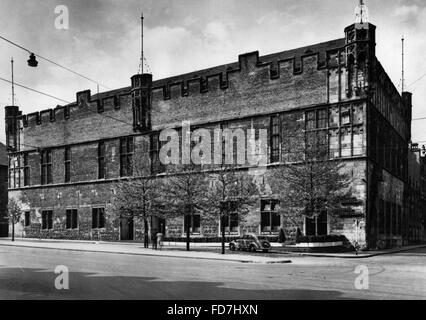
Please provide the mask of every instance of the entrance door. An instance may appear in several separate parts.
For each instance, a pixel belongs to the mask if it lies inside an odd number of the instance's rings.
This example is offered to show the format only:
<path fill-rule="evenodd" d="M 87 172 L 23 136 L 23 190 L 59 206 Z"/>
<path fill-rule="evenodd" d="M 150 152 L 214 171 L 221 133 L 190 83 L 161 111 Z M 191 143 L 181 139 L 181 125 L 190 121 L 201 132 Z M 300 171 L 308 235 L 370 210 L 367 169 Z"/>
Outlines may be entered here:
<path fill-rule="evenodd" d="M 153 216 L 151 222 L 151 234 L 162 233 L 164 236 L 166 231 L 165 224 L 166 226 L 166 221 L 165 219 Z"/>
<path fill-rule="evenodd" d="M 133 218 L 131 217 L 122 217 L 120 221 L 120 240 L 133 240 Z"/>

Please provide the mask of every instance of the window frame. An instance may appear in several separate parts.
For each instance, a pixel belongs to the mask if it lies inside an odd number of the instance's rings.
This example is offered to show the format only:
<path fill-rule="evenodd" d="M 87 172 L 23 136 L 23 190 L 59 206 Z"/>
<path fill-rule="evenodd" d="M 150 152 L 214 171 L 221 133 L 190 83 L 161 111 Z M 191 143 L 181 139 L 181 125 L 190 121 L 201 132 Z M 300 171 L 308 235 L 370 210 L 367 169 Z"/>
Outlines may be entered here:
<path fill-rule="evenodd" d="M 30 211 L 25 211 L 24 214 L 24 225 L 25 227 L 29 227 L 31 224 L 31 215 Z"/>
<path fill-rule="evenodd" d="M 67 209 L 66 210 L 66 229 L 69 230 L 75 230 L 79 229 L 79 225 L 78 222 L 79 222 L 78 211 L 76 208 L 69 208 Z"/>
<path fill-rule="evenodd" d="M 201 216 L 202 215 L 194 213 L 196 214 L 186 215 L 188 214 L 184 215 L 184 219 L 183 223 L 184 227 L 183 230 L 185 235 L 187 231 L 187 219 L 190 219 L 190 234 L 194 235 L 198 235 L 201 234 Z M 195 217 L 197 218 L 198 222 L 198 227 L 195 226 Z"/>
<path fill-rule="evenodd" d="M 40 179 L 41 185 L 48 185 L 53 183 L 52 172 L 52 154 L 51 149 L 45 149 L 40 151 L 41 176 Z"/>
<path fill-rule="evenodd" d="M 120 138 L 120 177 L 129 177 L 133 176 L 133 167 L 134 145 L 134 137 L 132 136 L 130 137 L 124 137 Z"/>
<path fill-rule="evenodd" d="M 277 212 L 276 207 L 279 203 L 279 201 L 275 199 L 270 199 L 272 198 L 266 199 L 260 199 L 260 226 L 259 224 L 261 234 L 267 234 L 278 233 L 282 223 L 281 215 Z M 262 223 L 263 215 L 268 217 L 269 224 Z M 269 210 L 266 210 L 266 205 L 269 205 Z M 276 223 L 277 219 L 280 222 L 277 224 L 272 222 L 275 221 Z"/>
<path fill-rule="evenodd" d="M 106 163 L 105 159 L 106 155 L 106 146 L 105 141 L 99 141 L 98 144 L 98 179 L 106 179 Z"/>
<path fill-rule="evenodd" d="M 64 150 L 64 182 L 67 183 L 71 182 L 71 157 L 72 157 L 71 153 L 71 149 L 68 145 Z"/>
<path fill-rule="evenodd" d="M 42 216 L 42 223 L 41 230 L 53 230 L 54 223 L 53 222 L 53 210 L 42 210 L 41 214 Z M 46 221 L 46 225 L 44 224 Z"/>
<path fill-rule="evenodd" d="M 270 163 L 279 163 L 281 160 L 281 118 L 279 114 L 275 114 L 277 115 L 272 115 L 270 118 Z"/>
<path fill-rule="evenodd" d="M 105 207 L 93 207 L 92 210 L 92 228 L 93 230 L 104 229 L 106 224 L 106 218 L 105 211 Z M 94 219 L 95 215 L 97 217 Z M 102 216 L 102 220 L 101 218 Z"/>

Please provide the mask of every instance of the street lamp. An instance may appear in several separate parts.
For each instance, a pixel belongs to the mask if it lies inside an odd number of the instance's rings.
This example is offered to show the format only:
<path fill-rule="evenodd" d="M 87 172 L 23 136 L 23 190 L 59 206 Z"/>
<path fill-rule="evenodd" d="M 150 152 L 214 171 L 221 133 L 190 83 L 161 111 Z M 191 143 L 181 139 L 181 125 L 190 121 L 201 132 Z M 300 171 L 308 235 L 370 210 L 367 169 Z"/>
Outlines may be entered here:
<path fill-rule="evenodd" d="M 37 62 L 36 57 L 33 52 L 32 54 L 31 52 L 29 59 L 28 61 L 27 59 L 28 65 L 28 66 L 33 67 L 37 67 L 38 65 L 38 60 Z"/>

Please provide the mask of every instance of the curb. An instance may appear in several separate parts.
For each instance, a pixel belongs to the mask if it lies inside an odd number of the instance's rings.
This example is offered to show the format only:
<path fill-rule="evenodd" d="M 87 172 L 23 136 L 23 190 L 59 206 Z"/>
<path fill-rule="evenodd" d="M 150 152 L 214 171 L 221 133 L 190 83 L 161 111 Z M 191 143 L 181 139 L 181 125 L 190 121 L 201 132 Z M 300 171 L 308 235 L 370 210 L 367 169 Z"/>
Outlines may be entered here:
<path fill-rule="evenodd" d="M 216 260 L 224 261 L 246 263 L 271 264 L 284 263 L 290 263 L 293 261 L 289 260 L 268 261 L 250 260 L 246 260 L 230 259 L 218 257 L 217 258 L 211 257 L 200 257 L 178 256 L 165 254 L 161 255 L 157 254 L 145 253 L 127 252 L 117 251 L 113 252 L 109 251 L 102 251 L 85 249 L 69 248 L 53 248 L 47 247 L 31 246 L 15 244 L 4 244 L 0 242 L 0 246 L 19 247 L 31 248 L 35 249 L 54 250 L 76 251 L 81 252 L 91 252 L 111 254 L 118 254 L 129 255 L 144 256 L 161 257 L 190 259 L 213 260 L 218 261 Z"/>

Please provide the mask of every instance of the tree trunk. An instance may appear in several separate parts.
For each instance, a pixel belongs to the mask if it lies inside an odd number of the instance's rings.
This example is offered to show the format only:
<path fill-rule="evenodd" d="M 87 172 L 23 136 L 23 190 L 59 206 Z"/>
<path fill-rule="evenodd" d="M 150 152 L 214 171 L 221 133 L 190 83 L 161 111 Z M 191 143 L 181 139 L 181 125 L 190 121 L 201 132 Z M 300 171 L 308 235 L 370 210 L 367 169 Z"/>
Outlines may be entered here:
<path fill-rule="evenodd" d="M 187 223 L 186 230 L 187 230 L 186 235 L 186 250 L 189 251 L 190 251 L 190 221 L 191 215 L 189 215 L 187 219 Z"/>
<path fill-rule="evenodd" d="M 15 226 L 13 222 L 12 223 L 12 243 L 14 241 L 15 235 Z"/>
<path fill-rule="evenodd" d="M 148 228 L 148 222 L 146 216 L 144 219 L 144 248 L 148 248 L 149 246 Z"/>
<path fill-rule="evenodd" d="M 221 217 L 221 222 L 222 244 L 222 254 L 225 254 L 225 230 L 224 219 L 225 221 L 223 214 Z"/>

